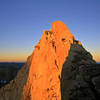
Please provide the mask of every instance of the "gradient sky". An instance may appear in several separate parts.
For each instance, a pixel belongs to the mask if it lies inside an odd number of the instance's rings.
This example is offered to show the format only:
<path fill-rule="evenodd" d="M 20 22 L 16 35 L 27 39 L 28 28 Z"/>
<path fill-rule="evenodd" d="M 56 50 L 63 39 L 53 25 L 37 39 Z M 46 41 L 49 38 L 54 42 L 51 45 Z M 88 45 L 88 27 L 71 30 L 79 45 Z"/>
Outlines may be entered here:
<path fill-rule="evenodd" d="M 75 37 L 75 38 L 80 40 L 85 48 L 90 52 L 91 52 L 93 56 L 96 61 L 100 61 L 100 0 L 0 0 L 0 61 L 26 61 L 27 57 L 31 54 L 34 48 L 34 45 L 38 42 L 42 35 L 43 31 L 43 30 L 47 29 L 47 30 L 51 28 L 51 23 L 54 21 L 60 20 L 66 24 L 67 26 L 71 31 Z"/>

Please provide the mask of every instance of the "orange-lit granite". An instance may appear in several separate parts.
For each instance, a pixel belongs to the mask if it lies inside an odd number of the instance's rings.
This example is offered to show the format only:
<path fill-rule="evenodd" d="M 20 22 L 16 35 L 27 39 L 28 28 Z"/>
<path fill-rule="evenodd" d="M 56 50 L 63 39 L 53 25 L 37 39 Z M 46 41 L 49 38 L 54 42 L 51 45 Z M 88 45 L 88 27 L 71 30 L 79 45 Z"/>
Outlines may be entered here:
<path fill-rule="evenodd" d="M 37 45 L 36 45 L 34 50 L 33 53 L 32 63 L 30 69 L 28 78 L 27 83 L 24 87 L 23 96 L 24 94 L 24 100 L 61 100 L 60 84 L 60 80 L 62 68 L 62 66 L 65 60 L 68 55 L 68 53 L 70 49 L 71 44 L 73 44 L 73 40 L 75 40 L 74 36 L 72 34 L 65 24 L 60 21 L 57 21 L 52 23 L 52 29 L 49 31 L 44 31 L 44 32 L 41 39 Z"/>

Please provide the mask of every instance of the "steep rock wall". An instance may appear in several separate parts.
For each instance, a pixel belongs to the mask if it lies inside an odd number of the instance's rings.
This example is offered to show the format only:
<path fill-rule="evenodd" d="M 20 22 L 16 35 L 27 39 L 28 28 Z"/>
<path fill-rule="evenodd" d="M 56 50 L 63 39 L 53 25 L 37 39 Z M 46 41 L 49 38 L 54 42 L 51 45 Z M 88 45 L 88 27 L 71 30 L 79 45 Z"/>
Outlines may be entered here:
<path fill-rule="evenodd" d="M 75 39 L 71 32 L 70 31 L 65 24 L 60 21 L 57 21 L 52 23 L 52 29 L 49 31 L 44 31 L 42 38 L 39 42 L 35 47 L 34 54 L 32 61 L 32 63 L 30 69 L 28 80 L 26 86 L 24 88 L 24 93 L 23 91 L 24 99 L 25 100 L 61 100 L 61 92 L 60 83 L 62 67 L 65 60 L 68 55 L 70 48 L 71 45 Z"/>

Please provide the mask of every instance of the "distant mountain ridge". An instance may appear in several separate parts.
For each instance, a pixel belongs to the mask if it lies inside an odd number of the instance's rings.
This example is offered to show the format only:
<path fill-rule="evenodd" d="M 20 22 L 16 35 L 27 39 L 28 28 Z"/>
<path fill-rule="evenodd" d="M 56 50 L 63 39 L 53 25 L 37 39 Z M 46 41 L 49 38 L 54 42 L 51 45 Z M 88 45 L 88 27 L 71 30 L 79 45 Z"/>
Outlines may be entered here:
<path fill-rule="evenodd" d="M 17 67 L 21 67 L 26 63 L 24 62 L 0 62 L 0 67 L 4 66 L 15 67 L 14 65 L 19 66 Z"/>
<path fill-rule="evenodd" d="M 97 64 L 100 64 L 100 62 L 97 62 Z"/>
<path fill-rule="evenodd" d="M 14 79 L 15 75 L 16 76 L 18 71 L 19 71 L 22 66 L 24 66 L 24 63 L 20 63 L 16 62 L 17 63 L 13 62 L 12 63 L 10 62 L 0 62 L 0 88 L 6 84 L 10 82 L 8 81 L 12 81 L 10 80 Z"/>

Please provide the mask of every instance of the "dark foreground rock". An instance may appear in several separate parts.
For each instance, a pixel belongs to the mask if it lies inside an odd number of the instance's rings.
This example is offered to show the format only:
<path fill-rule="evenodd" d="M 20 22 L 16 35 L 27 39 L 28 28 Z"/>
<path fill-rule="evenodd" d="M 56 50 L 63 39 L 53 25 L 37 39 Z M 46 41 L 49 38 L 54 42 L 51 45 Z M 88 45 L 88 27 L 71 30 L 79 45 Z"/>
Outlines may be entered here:
<path fill-rule="evenodd" d="M 22 92 L 27 79 L 28 74 L 29 70 L 29 67 L 31 63 L 32 56 L 28 57 L 28 59 L 25 65 L 23 65 L 25 66 L 21 68 L 17 74 L 16 78 L 14 80 L 10 81 L 11 82 L 0 89 L 0 100 L 21 100 L 22 98 L 22 93 L 24 92 Z"/>
<path fill-rule="evenodd" d="M 1 62 L 0 65 L 0 88 L 5 85 L 7 84 L 16 77 L 17 73 L 20 69 L 23 65 L 24 67 L 24 63 L 13 63 Z"/>

